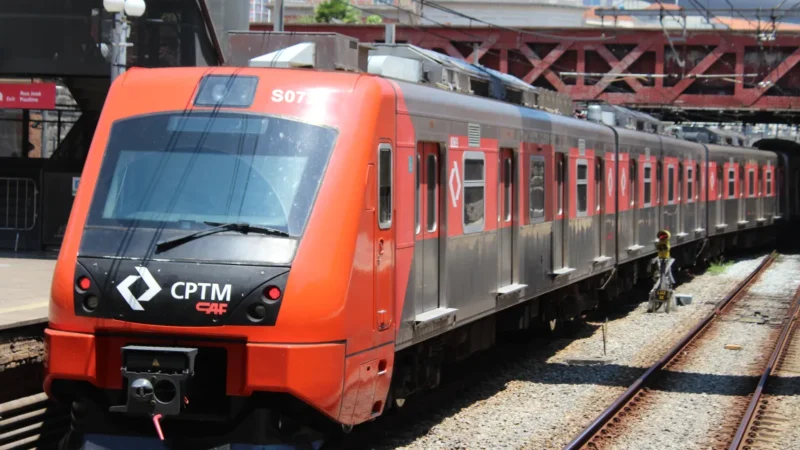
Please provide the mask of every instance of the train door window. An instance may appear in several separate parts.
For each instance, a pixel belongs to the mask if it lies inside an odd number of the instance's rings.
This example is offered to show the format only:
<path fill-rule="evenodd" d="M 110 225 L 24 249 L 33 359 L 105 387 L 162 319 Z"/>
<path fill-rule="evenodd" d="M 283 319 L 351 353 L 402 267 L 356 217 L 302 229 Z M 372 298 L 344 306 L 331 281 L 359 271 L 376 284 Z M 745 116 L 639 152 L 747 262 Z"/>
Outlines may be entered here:
<path fill-rule="evenodd" d="M 651 164 L 647 163 L 648 164 L 644 164 L 644 171 L 643 188 L 644 202 L 643 206 L 648 207 L 652 205 L 652 168 Z"/>
<path fill-rule="evenodd" d="M 723 190 L 723 182 L 724 184 L 723 175 L 723 168 L 721 164 L 717 166 L 717 177 L 716 175 L 717 183 L 717 198 L 720 199 L 722 198 Z"/>
<path fill-rule="evenodd" d="M 728 198 L 734 198 L 735 196 L 735 170 L 731 167 L 728 172 Z"/>
<path fill-rule="evenodd" d="M 563 215 L 564 203 L 564 197 L 563 188 L 565 180 L 564 171 L 564 165 L 563 156 L 559 153 L 557 168 L 557 187 L 558 191 L 557 200 L 557 215 L 559 216 Z"/>
<path fill-rule="evenodd" d="M 602 184 L 604 180 L 603 162 L 601 157 L 597 157 L 595 167 L 595 205 L 597 213 L 601 213 L 601 206 L 603 201 L 603 197 L 604 191 Z"/>
<path fill-rule="evenodd" d="M 739 193 L 739 197 L 742 197 L 744 193 L 744 183 L 745 179 L 744 172 L 744 166 L 740 164 L 739 169 L 739 188 L 738 186 Z"/>
<path fill-rule="evenodd" d="M 635 208 L 636 187 L 637 179 L 637 172 L 636 161 L 631 158 L 629 168 L 629 186 L 630 207 Z"/>
<path fill-rule="evenodd" d="M 768 196 L 772 195 L 772 172 L 768 170 L 765 172 L 766 184 L 766 190 L 765 195 Z"/>
<path fill-rule="evenodd" d="M 416 196 L 415 221 L 415 234 L 419 234 L 421 230 L 420 219 L 420 212 L 422 207 L 422 203 L 421 180 L 421 159 L 418 153 L 416 157 Z"/>
<path fill-rule="evenodd" d="M 577 165 L 577 216 L 586 216 L 588 208 L 588 165 L 586 160 L 578 160 Z"/>
<path fill-rule="evenodd" d="M 437 157 L 430 153 L 427 157 L 426 165 L 427 175 L 426 179 L 427 185 L 426 194 L 427 192 L 427 231 L 432 232 L 436 230 L 437 224 L 437 219 L 438 206 L 437 202 L 438 196 L 438 183 L 437 176 L 438 172 L 437 161 Z"/>
<path fill-rule="evenodd" d="M 667 190 L 668 204 L 674 204 L 674 165 L 668 165 L 667 176 Z"/>
<path fill-rule="evenodd" d="M 485 209 L 485 161 L 484 154 L 480 152 L 467 152 L 464 156 L 464 184 L 463 191 L 464 201 L 463 222 L 464 232 L 468 233 L 482 231 L 484 223 Z"/>
<path fill-rule="evenodd" d="M 664 185 L 663 180 L 663 172 L 662 163 L 659 161 L 656 168 L 656 177 L 654 182 L 655 186 L 654 190 L 655 194 L 655 203 L 659 204 L 661 200 L 663 195 L 662 190 Z"/>
<path fill-rule="evenodd" d="M 683 180 L 683 167 L 684 167 L 682 163 L 680 163 L 679 162 L 677 175 L 678 179 L 678 202 L 679 204 L 683 197 L 683 191 L 684 187 Z"/>
<path fill-rule="evenodd" d="M 754 169 L 749 169 L 748 176 L 748 196 L 752 198 L 755 194 L 755 173 Z"/>
<path fill-rule="evenodd" d="M 701 178 L 703 175 L 701 171 L 700 165 L 699 162 L 696 166 L 696 184 L 697 188 L 695 192 L 695 197 L 698 201 L 700 197 L 700 192 L 703 188 L 701 182 Z"/>
<path fill-rule="evenodd" d="M 530 162 L 529 204 L 529 217 L 531 222 L 540 222 L 544 220 L 545 196 L 545 158 L 532 156 Z"/>
<path fill-rule="evenodd" d="M 512 175 L 512 163 L 511 158 L 504 158 L 503 163 L 503 184 L 504 194 L 503 209 L 504 207 L 503 216 L 505 222 L 510 222 L 512 215 L 512 185 L 511 181 Z"/>
<path fill-rule="evenodd" d="M 687 191 L 686 196 L 687 202 L 694 202 L 694 189 L 693 167 L 687 167 Z"/>
<path fill-rule="evenodd" d="M 383 229 L 387 229 L 391 226 L 392 218 L 392 147 L 388 144 L 381 144 L 379 147 L 379 159 L 378 164 L 379 180 L 379 228 Z"/>

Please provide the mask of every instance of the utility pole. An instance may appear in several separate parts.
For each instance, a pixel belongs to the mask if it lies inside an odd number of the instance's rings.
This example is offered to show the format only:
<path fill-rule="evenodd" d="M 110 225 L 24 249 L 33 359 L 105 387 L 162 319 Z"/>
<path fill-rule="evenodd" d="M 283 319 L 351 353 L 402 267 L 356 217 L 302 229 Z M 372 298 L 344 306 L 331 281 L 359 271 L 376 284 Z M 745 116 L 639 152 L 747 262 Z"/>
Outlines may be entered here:
<path fill-rule="evenodd" d="M 274 21 L 273 31 L 278 32 L 284 32 L 284 0 L 274 0 L 274 8 L 273 13 Z"/>

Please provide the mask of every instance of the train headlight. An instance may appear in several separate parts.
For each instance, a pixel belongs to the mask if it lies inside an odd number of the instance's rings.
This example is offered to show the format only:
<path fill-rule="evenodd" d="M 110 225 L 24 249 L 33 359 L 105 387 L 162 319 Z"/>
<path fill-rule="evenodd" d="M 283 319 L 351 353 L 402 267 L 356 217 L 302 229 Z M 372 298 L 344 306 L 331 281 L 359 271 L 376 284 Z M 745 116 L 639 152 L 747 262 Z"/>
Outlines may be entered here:
<path fill-rule="evenodd" d="M 249 107 L 252 103 L 259 77 L 251 76 L 223 75 L 208 75 L 201 79 L 198 93 L 193 104 L 201 106 Z"/>

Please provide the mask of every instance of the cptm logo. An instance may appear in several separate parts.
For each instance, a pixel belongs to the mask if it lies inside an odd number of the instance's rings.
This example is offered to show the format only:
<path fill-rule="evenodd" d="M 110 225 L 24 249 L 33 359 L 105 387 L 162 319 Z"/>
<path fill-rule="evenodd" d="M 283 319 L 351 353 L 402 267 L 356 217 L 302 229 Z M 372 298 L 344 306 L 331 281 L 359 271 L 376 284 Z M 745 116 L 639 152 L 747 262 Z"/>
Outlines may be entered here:
<path fill-rule="evenodd" d="M 140 311 L 144 310 L 140 302 L 148 302 L 162 290 L 160 286 L 146 267 L 135 267 L 140 276 L 132 275 L 128 276 L 123 282 L 119 284 L 117 288 L 126 302 L 130 305 L 132 309 Z M 148 287 L 148 290 L 138 298 L 134 296 L 129 287 L 140 278 L 144 280 Z"/>

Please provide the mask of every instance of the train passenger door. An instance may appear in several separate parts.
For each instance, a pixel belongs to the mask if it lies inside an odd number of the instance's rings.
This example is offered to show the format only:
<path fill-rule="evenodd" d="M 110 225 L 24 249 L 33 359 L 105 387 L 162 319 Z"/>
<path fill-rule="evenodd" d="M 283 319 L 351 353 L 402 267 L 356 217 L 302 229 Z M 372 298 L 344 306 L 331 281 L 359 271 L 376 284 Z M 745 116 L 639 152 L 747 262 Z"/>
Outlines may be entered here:
<path fill-rule="evenodd" d="M 416 314 L 420 314 L 439 308 L 440 304 L 439 282 L 440 278 L 440 241 L 439 226 L 441 214 L 440 165 L 439 143 L 421 142 L 417 146 L 418 170 L 420 188 L 417 200 L 420 206 L 418 232 L 419 256 L 416 260 L 417 265 L 416 276 L 422 281 L 418 287 L 418 294 L 420 298 L 417 304 Z"/>
<path fill-rule="evenodd" d="M 513 220 L 515 184 L 514 179 L 515 167 L 513 150 L 504 148 L 500 152 L 499 168 L 500 172 L 498 187 L 500 201 L 498 210 L 499 270 L 498 288 L 511 285 L 513 281 Z"/>
<path fill-rule="evenodd" d="M 723 164 L 718 164 L 716 168 L 716 175 L 717 187 L 716 191 L 717 195 L 716 202 L 716 225 L 723 224 L 725 219 L 724 209 L 723 190 L 725 186 L 724 179 L 724 173 Z"/>
<path fill-rule="evenodd" d="M 633 241 L 631 246 L 635 246 L 639 245 L 639 232 L 638 217 L 639 211 L 637 208 L 638 180 L 638 176 L 636 156 L 633 152 L 630 156 L 628 183 L 629 187 L 629 199 L 631 223 L 631 234 Z"/>
<path fill-rule="evenodd" d="M 744 164 L 739 164 L 738 177 L 739 175 L 738 186 L 738 197 L 737 201 L 738 207 L 738 221 L 741 222 L 746 220 L 745 207 L 744 195 L 745 191 L 745 173 Z"/>
<path fill-rule="evenodd" d="M 600 219 L 596 221 L 598 236 L 598 240 L 597 257 L 605 256 L 605 237 L 604 233 L 605 223 L 605 205 L 606 193 L 605 189 L 606 179 L 604 168 L 603 159 L 601 155 L 596 158 L 595 177 L 595 197 L 596 216 Z"/>
<path fill-rule="evenodd" d="M 555 220 L 553 225 L 552 242 L 553 266 L 553 272 L 557 274 L 563 269 L 567 269 L 566 252 L 566 245 L 568 216 L 566 206 L 566 181 L 567 167 L 563 153 L 555 153 L 555 161 L 556 197 Z"/>

